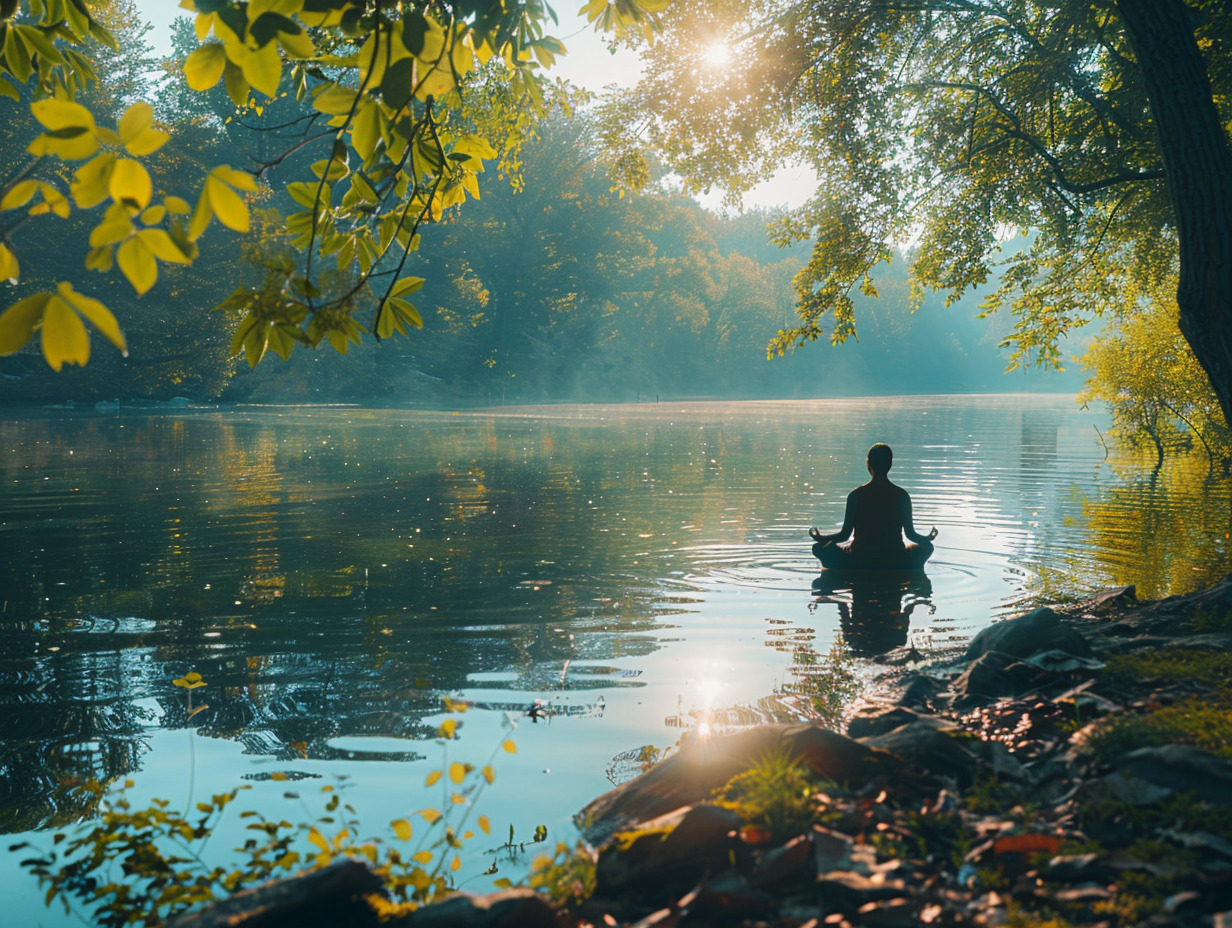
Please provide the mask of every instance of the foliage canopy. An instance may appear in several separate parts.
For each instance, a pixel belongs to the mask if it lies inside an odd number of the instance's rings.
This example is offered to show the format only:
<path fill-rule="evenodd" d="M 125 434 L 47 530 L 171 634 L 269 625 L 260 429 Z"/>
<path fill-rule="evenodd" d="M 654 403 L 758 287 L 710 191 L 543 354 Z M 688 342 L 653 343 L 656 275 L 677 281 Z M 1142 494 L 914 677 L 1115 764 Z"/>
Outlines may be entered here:
<path fill-rule="evenodd" d="M 116 47 L 115 39 L 84 0 L 5 0 L 0 6 L 0 94 L 30 109 L 41 130 L 27 147 L 34 160 L 0 181 L 0 210 L 16 217 L 0 229 L 0 277 L 21 284 L 21 268 L 12 233 L 32 218 L 98 209 L 85 262 L 91 271 L 119 270 L 139 295 L 153 288 L 163 264 L 188 264 L 198 257 L 198 243 L 214 220 L 236 232 L 248 232 L 252 199 L 286 195 L 298 208 L 286 218 L 298 258 L 271 273 L 263 285 L 237 289 L 223 306 L 240 319 L 231 349 L 255 365 L 270 348 L 285 359 L 295 346 L 328 343 L 342 353 L 369 332 L 381 339 L 423 324 L 411 298 L 423 280 L 409 272 L 422 227 L 480 194 L 479 176 L 494 158 L 504 173 L 517 173 L 517 152 L 546 108 L 543 71 L 565 50 L 546 30 L 556 14 L 541 0 L 508 5 L 498 0 L 195 0 L 182 0 L 181 7 L 193 14 L 197 46 L 182 64 L 187 87 L 201 96 L 227 94 L 214 111 L 223 120 L 281 117 L 276 144 L 253 156 L 253 165 L 208 164 L 189 199 L 156 188 L 148 164 L 169 138 L 147 103 L 130 101 L 112 127 L 79 99 L 99 78 L 93 58 L 99 46 Z M 88 322 L 124 351 L 127 346 L 118 322 L 103 303 L 60 282 L 52 289 L 28 294 L 0 314 L 0 353 L 13 353 L 38 334 L 47 362 L 54 368 L 89 360 Z M 581 10 L 591 23 L 615 30 L 650 27 L 663 0 L 592 1 Z"/>
<path fill-rule="evenodd" d="M 1172 37 L 1140 28 L 1150 14 L 1176 21 L 1182 46 L 1195 46 L 1211 85 L 1193 91 L 1209 105 L 1229 99 L 1232 14 L 1224 4 L 1169 0 L 1145 15 L 1139 2 L 990 0 L 856 0 L 849 2 L 746 0 L 678 0 L 664 21 L 664 39 L 650 47 L 640 107 L 659 114 L 646 131 L 693 187 L 723 186 L 737 195 L 787 158 L 811 164 L 820 181 L 810 201 L 776 227 L 780 242 L 813 240 L 812 258 L 797 279 L 799 322 L 773 339 L 770 351 L 779 353 L 825 335 L 837 343 L 856 333 L 852 293 L 872 289 L 868 271 L 891 256 L 894 243 L 914 242 L 916 284 L 945 291 L 951 299 L 1005 271 L 986 309 L 1011 308 L 1017 325 L 1007 340 L 1019 360 L 1059 361 L 1058 339 L 1113 304 L 1128 276 L 1155 282 L 1176 272 L 1179 229 L 1158 128 L 1167 100 L 1152 92 L 1143 49 Z M 1010 231 L 1032 231 L 1032 246 L 998 266 L 999 241 Z M 708 67 L 704 57 L 716 41 L 731 47 L 728 67 Z"/>

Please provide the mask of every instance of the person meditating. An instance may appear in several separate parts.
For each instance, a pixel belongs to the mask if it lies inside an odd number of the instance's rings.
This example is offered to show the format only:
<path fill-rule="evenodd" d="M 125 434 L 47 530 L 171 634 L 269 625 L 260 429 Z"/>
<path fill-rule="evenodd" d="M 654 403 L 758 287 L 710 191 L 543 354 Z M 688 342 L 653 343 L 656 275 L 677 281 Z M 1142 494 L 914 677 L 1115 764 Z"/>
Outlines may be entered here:
<path fill-rule="evenodd" d="M 815 541 L 812 551 L 824 568 L 873 569 L 921 569 L 933 552 L 932 539 L 938 535 L 936 527 L 926 536 L 916 532 L 913 524 L 911 499 L 906 491 L 889 481 L 888 472 L 892 466 L 893 452 L 887 444 L 877 443 L 868 450 L 867 467 L 871 479 L 848 494 L 842 529 L 832 534 L 824 535 L 815 527 L 808 532 Z M 904 543 L 904 534 L 910 542 Z"/>

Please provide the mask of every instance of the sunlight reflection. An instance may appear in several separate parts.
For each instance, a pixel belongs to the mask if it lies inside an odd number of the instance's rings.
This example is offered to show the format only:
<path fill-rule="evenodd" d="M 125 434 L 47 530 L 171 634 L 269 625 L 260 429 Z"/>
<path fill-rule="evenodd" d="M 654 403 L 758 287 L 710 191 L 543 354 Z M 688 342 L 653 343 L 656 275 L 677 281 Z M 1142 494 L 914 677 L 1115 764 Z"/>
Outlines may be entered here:
<path fill-rule="evenodd" d="M 731 54 L 730 48 L 725 41 L 715 41 L 706 46 L 702 56 L 703 60 L 709 67 L 716 68 L 725 66 L 729 61 Z"/>

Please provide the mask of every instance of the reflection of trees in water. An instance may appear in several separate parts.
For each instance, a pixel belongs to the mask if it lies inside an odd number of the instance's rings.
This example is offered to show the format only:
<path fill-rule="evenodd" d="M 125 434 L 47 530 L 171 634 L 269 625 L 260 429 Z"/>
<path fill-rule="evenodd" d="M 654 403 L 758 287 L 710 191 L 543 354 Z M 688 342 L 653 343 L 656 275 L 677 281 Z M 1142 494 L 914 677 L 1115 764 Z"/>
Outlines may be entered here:
<path fill-rule="evenodd" d="M 1166 467 L 1155 474 L 1136 466 L 1137 459 L 1116 461 L 1120 482 L 1094 499 L 1084 499 L 1083 509 L 1089 546 L 1098 550 L 1097 566 L 1114 585 L 1135 585 L 1140 598 L 1157 598 L 1207 587 L 1228 573 L 1232 559 L 1232 484 L 1226 479 L 1209 479 L 1206 457 L 1198 452 L 1170 458 Z"/>
<path fill-rule="evenodd" d="M 80 653 L 45 653 L 45 630 L 34 627 L 22 630 L 5 628 L 5 657 L 0 666 L 0 832 L 6 833 L 59 825 L 78 820 L 93 810 L 98 796 L 75 789 L 92 778 L 106 782 L 134 771 L 145 748 L 142 736 L 153 714 L 138 704 L 130 690 L 129 681 L 149 674 L 149 655 L 140 651 L 103 650 Z"/>

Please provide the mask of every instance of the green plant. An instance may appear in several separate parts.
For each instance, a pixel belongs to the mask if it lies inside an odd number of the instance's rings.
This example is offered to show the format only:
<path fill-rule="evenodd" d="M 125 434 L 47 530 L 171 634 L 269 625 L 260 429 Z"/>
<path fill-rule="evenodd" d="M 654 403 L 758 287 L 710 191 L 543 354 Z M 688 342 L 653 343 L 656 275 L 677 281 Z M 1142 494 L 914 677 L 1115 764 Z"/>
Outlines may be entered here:
<path fill-rule="evenodd" d="M 530 887 L 545 893 L 555 902 L 566 905 L 577 905 L 587 900 L 594 891 L 596 858 L 595 852 L 582 840 L 572 848 L 563 842 L 557 844 L 552 855 L 541 855 L 533 863 L 529 881 Z"/>
<path fill-rule="evenodd" d="M 1139 748 L 1177 743 L 1192 745 L 1227 759 L 1232 759 L 1232 702 L 1226 699 L 1213 700 L 1186 699 L 1170 705 L 1163 706 L 1144 715 L 1118 714 L 1107 718 L 1094 726 L 1083 740 L 1082 749 L 1098 759 L 1107 760 Z"/>
<path fill-rule="evenodd" d="M 393 901 L 369 900 L 380 914 L 410 910 L 454 889 L 454 875 L 462 868 L 461 849 L 477 835 L 469 825 L 481 792 L 495 777 L 491 762 L 500 751 L 516 753 L 514 741 L 503 737 L 483 766 L 448 760 L 448 745 L 454 739 L 465 704 L 447 700 L 444 706 L 450 714 L 437 731 L 443 757 L 441 767 L 429 773 L 426 786 L 442 783 L 442 812 L 430 807 L 388 823 L 393 837 L 361 839 L 357 813 L 334 784 L 321 787 L 322 811 L 314 812 L 297 791 L 286 792 L 283 797 L 299 801 L 305 814 L 301 822 L 271 819 L 251 808 L 240 813 L 249 837 L 221 862 L 210 861 L 205 852 L 226 811 L 246 785 L 195 804 L 195 814 L 172 810 L 167 800 L 155 799 L 148 808 L 135 809 L 127 796 L 132 780 L 110 795 L 97 781 L 82 787 L 100 797 L 98 819 L 78 827 L 76 833 L 60 832 L 52 836 L 53 846 L 20 862 L 46 889 L 46 904 L 59 900 L 68 914 L 80 905 L 83 921 L 109 928 L 132 925 L 151 925 L 273 877 L 324 866 L 340 856 L 364 860 L 382 880 Z M 487 816 L 477 815 L 473 824 L 484 834 L 492 833 Z M 424 821 L 418 841 L 412 818 Z M 546 840 L 546 830 L 539 826 L 535 841 Z M 287 781 L 287 773 L 274 773 L 272 780 Z M 9 849 L 32 847 L 24 842 Z"/>
<path fill-rule="evenodd" d="M 1110 682 L 1130 686 L 1138 684 L 1147 679 L 1196 683 L 1218 689 L 1232 690 L 1232 654 L 1209 649 L 1151 648 L 1109 657 L 1101 678 Z M 1196 615 L 1191 621 L 1208 621 L 1202 613 Z"/>
<path fill-rule="evenodd" d="M 779 749 L 761 756 L 745 771 L 735 776 L 714 793 L 717 805 L 733 810 L 747 822 L 767 826 L 775 840 L 790 837 L 810 827 L 819 811 L 818 792 L 835 786 L 813 773 L 807 766 L 785 749 Z"/>
<path fill-rule="evenodd" d="M 1205 609 L 1201 609 L 1192 614 L 1184 624 L 1185 628 L 1196 633 L 1223 632 L 1232 631 L 1232 611 L 1217 613 Z"/>

